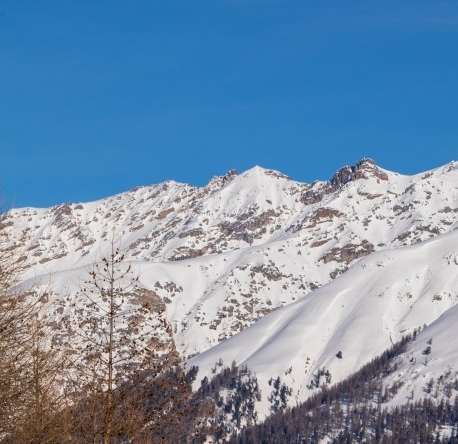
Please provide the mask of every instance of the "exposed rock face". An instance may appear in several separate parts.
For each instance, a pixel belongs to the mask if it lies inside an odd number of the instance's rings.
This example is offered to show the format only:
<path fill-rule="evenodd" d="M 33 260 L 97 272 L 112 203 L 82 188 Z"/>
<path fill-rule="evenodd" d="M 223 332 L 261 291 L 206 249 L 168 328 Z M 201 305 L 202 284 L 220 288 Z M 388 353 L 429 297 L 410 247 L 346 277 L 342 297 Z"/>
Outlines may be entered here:
<path fill-rule="evenodd" d="M 222 176 L 217 176 L 213 177 L 213 178 L 206 187 L 208 189 L 213 191 L 221 188 L 231 181 L 237 176 L 238 176 L 238 172 L 234 169 L 229 171 L 229 172 Z"/>
<path fill-rule="evenodd" d="M 369 179 L 374 178 L 385 181 L 389 180 L 387 173 L 378 168 L 374 161 L 370 159 L 364 159 L 354 165 L 355 166 L 346 166 L 337 171 L 333 177 L 329 182 L 323 183 L 318 182 L 312 185 L 313 186 L 304 193 L 301 199 L 304 204 L 311 204 L 319 202 L 326 196 L 337 191 L 349 182 L 350 182 L 362 179 Z"/>
<path fill-rule="evenodd" d="M 353 181 L 361 179 L 368 179 L 372 177 L 377 178 L 381 180 L 388 181 L 388 175 L 384 172 L 378 168 L 374 161 L 370 159 L 364 159 L 354 165 L 355 166 L 348 166 L 343 168 L 337 172 L 331 180 L 331 185 L 334 189 L 338 189 L 350 181 Z"/>
<path fill-rule="evenodd" d="M 347 265 L 351 263 L 355 260 L 365 256 L 371 253 L 375 250 L 373 245 L 366 240 L 364 240 L 359 244 L 348 243 L 342 247 L 334 247 L 324 255 L 322 259 L 326 263 L 333 261 L 346 264 Z"/>

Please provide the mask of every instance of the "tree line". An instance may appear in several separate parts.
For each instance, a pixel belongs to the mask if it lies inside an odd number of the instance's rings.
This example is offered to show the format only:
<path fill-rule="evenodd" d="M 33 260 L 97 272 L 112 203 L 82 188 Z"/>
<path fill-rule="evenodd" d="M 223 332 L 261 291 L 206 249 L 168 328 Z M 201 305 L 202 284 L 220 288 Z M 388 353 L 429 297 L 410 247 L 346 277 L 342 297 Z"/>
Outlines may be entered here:
<path fill-rule="evenodd" d="M 395 358 L 405 351 L 408 343 L 416 337 L 416 331 L 412 337 L 407 336 L 348 378 L 332 386 L 323 385 L 320 391 L 300 405 L 277 412 L 261 424 L 246 427 L 240 432 L 232 435 L 229 442 L 233 444 L 255 444 L 286 443 L 317 444 L 324 441 L 337 444 L 368 443 L 394 444 L 405 443 L 458 443 L 458 396 L 435 400 L 428 398 L 393 408 L 384 407 L 384 403 L 392 399 L 399 389 L 401 384 L 395 384 L 390 387 L 383 387 L 381 380 L 385 376 L 398 370 L 398 365 Z"/>

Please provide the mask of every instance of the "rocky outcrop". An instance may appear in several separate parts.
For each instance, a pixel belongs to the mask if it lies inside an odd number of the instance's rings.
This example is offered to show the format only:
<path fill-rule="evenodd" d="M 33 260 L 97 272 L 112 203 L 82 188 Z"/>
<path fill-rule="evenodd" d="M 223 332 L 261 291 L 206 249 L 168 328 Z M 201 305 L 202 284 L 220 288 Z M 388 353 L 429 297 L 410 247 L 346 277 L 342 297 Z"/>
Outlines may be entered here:
<path fill-rule="evenodd" d="M 305 191 L 300 200 L 306 205 L 317 203 L 321 201 L 323 197 L 337 191 L 349 182 L 364 179 L 376 178 L 378 180 L 388 181 L 388 175 L 378 167 L 372 159 L 363 159 L 355 164 L 354 166 L 345 166 L 335 173 L 332 179 L 324 184 L 319 182 L 312 184 L 311 188 Z"/>
<path fill-rule="evenodd" d="M 367 179 L 374 177 L 380 180 L 387 181 L 388 179 L 388 175 L 378 167 L 372 159 L 363 159 L 355 164 L 354 166 L 347 166 L 339 170 L 330 181 L 331 187 L 335 190 L 341 187 L 350 181 L 353 181 L 361 179 Z"/>
<path fill-rule="evenodd" d="M 364 240 L 359 244 L 349 243 L 341 247 L 334 247 L 323 256 L 322 260 L 326 263 L 333 261 L 340 263 L 349 264 L 355 260 L 365 256 L 371 253 L 375 250 L 374 245 L 367 241 L 368 240 Z"/>
<path fill-rule="evenodd" d="M 236 177 L 238 176 L 238 172 L 234 169 L 233 169 L 229 171 L 229 172 L 222 176 L 216 176 L 212 178 L 212 179 L 205 188 L 210 190 L 213 191 L 219 189 L 220 189 L 226 185 L 230 182 Z"/>

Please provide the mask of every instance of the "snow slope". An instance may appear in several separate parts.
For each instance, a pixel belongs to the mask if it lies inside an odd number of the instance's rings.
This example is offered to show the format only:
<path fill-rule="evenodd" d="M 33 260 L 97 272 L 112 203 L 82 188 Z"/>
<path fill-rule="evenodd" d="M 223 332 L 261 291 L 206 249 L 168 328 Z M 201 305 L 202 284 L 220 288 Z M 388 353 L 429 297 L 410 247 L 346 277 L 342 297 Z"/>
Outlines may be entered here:
<path fill-rule="evenodd" d="M 456 322 L 456 305 L 458 301 L 458 233 L 450 233 L 413 246 L 374 253 L 358 262 L 345 274 L 296 302 L 267 315 L 253 326 L 206 352 L 190 360 L 190 364 L 199 366 L 206 374 L 220 358 L 229 365 L 234 359 L 238 365 L 247 365 L 258 377 L 266 394 L 269 390 L 268 379 L 279 376 L 283 382 L 294 389 L 293 401 L 303 401 L 315 390 L 309 386 L 319 368 L 329 370 L 332 376 L 332 383 L 338 382 L 384 351 L 406 334 L 426 325 L 419 338 L 437 336 L 448 329 L 437 325 L 447 320 Z M 455 369 L 456 345 L 451 341 L 441 337 L 440 342 L 455 350 L 444 355 L 442 349 L 437 351 L 440 361 L 437 365 L 442 369 L 452 364 Z M 340 350 L 343 359 L 335 357 Z M 424 349 L 424 344 L 417 346 Z"/>

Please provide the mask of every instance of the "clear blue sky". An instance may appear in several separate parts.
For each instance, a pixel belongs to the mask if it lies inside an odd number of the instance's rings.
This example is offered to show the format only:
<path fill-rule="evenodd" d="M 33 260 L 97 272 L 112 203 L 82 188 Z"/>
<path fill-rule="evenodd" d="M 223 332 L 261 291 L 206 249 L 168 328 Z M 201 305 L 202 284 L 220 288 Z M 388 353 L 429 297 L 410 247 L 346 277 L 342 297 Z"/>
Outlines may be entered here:
<path fill-rule="evenodd" d="M 382 167 L 409 175 L 458 159 L 458 1 L 377 0 L 123 0 L 20 0 L 0 2 L 0 193 L 14 206 L 48 206 L 64 202 L 88 201 L 168 179 L 200 185 L 233 168 L 241 172 L 255 165 L 276 169 L 302 182 L 329 179 L 337 168 L 370 156 Z"/>

